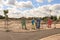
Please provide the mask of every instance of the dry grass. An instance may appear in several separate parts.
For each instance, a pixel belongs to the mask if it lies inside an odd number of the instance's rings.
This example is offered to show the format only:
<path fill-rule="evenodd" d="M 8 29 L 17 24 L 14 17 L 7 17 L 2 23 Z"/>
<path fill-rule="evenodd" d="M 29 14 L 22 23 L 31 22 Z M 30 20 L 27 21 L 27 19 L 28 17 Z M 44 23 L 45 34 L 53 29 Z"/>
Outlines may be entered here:
<path fill-rule="evenodd" d="M 8 22 L 8 26 L 9 30 L 16 31 L 17 31 L 17 32 L 22 30 L 21 21 L 19 20 L 9 20 Z M 5 21 L 1 19 L 0 22 L 0 30 L 3 30 L 5 26 Z M 26 23 L 27 27 L 27 29 L 31 30 L 32 27 L 31 22 L 32 21 L 27 21 L 27 25 Z M 42 27 L 40 28 L 47 29 L 48 29 L 46 24 L 44 24 L 40 26 Z M 56 29 L 57 28 L 60 28 L 60 24 L 56 24 Z M 52 28 L 54 28 L 55 27 L 54 24 L 52 24 Z M 24 30 L 22 31 L 27 31 L 25 30 Z"/>

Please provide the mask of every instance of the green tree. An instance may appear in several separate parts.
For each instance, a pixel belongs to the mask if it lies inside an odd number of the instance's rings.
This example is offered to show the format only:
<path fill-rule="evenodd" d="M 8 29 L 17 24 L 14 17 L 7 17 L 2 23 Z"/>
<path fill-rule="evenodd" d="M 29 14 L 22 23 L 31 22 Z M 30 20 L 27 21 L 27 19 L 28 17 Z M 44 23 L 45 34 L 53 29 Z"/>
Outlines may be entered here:
<path fill-rule="evenodd" d="M 41 19 L 45 22 L 47 22 L 48 18 L 49 17 L 44 17 Z"/>
<path fill-rule="evenodd" d="M 57 18 L 57 16 L 51 16 L 52 21 L 53 20 L 55 28 L 56 28 Z"/>
<path fill-rule="evenodd" d="M 0 19 L 3 19 L 6 18 L 1 15 L 0 16 Z"/>
<path fill-rule="evenodd" d="M 5 28 L 7 32 L 8 30 L 8 17 L 7 13 L 8 15 L 8 10 L 2 10 L 4 11 L 5 19 Z"/>

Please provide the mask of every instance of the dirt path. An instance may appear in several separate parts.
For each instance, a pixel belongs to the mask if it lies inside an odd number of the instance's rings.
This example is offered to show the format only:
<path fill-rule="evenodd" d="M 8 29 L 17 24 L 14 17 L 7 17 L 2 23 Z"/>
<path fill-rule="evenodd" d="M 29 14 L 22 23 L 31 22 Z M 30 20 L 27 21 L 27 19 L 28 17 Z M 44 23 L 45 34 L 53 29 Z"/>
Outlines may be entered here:
<path fill-rule="evenodd" d="M 26 32 L 22 33 L 24 32 L 19 33 L 7 32 L 0 32 L 0 40 L 36 40 L 50 36 L 56 34 L 60 34 L 60 29 L 52 29 L 50 30 L 41 30 L 34 32 Z"/>

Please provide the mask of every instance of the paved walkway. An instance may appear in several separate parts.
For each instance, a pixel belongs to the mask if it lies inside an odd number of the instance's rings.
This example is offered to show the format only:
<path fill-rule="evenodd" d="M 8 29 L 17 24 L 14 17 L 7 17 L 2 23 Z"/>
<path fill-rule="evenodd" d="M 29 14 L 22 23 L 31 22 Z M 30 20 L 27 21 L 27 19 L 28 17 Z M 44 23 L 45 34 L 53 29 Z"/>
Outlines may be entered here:
<path fill-rule="evenodd" d="M 42 40 L 60 40 L 60 34 L 56 34 L 45 38 L 39 39 Z"/>
<path fill-rule="evenodd" d="M 44 38 L 52 35 L 59 34 L 60 34 L 60 29 L 52 29 L 50 30 L 41 30 L 34 32 L 22 32 L 18 33 L 10 32 L 1 32 L 0 30 L 0 40 L 36 40 Z"/>

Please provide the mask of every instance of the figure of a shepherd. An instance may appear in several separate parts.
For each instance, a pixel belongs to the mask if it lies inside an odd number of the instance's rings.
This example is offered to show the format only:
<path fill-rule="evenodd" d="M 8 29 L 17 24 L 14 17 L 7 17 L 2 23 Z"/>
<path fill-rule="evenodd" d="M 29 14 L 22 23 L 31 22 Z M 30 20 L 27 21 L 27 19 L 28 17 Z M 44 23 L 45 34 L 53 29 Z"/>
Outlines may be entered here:
<path fill-rule="evenodd" d="M 27 31 L 26 24 L 26 18 L 23 17 L 21 21 L 22 27 L 22 29 L 26 29 Z"/>
<path fill-rule="evenodd" d="M 52 23 L 52 19 L 50 18 L 48 18 L 47 25 L 48 23 L 48 28 L 51 28 Z"/>
<path fill-rule="evenodd" d="M 41 19 L 39 18 L 37 18 L 36 23 L 36 28 L 39 29 L 40 29 L 40 27 Z"/>
<path fill-rule="evenodd" d="M 35 19 L 33 18 L 31 22 L 32 22 L 32 29 L 35 29 Z"/>

